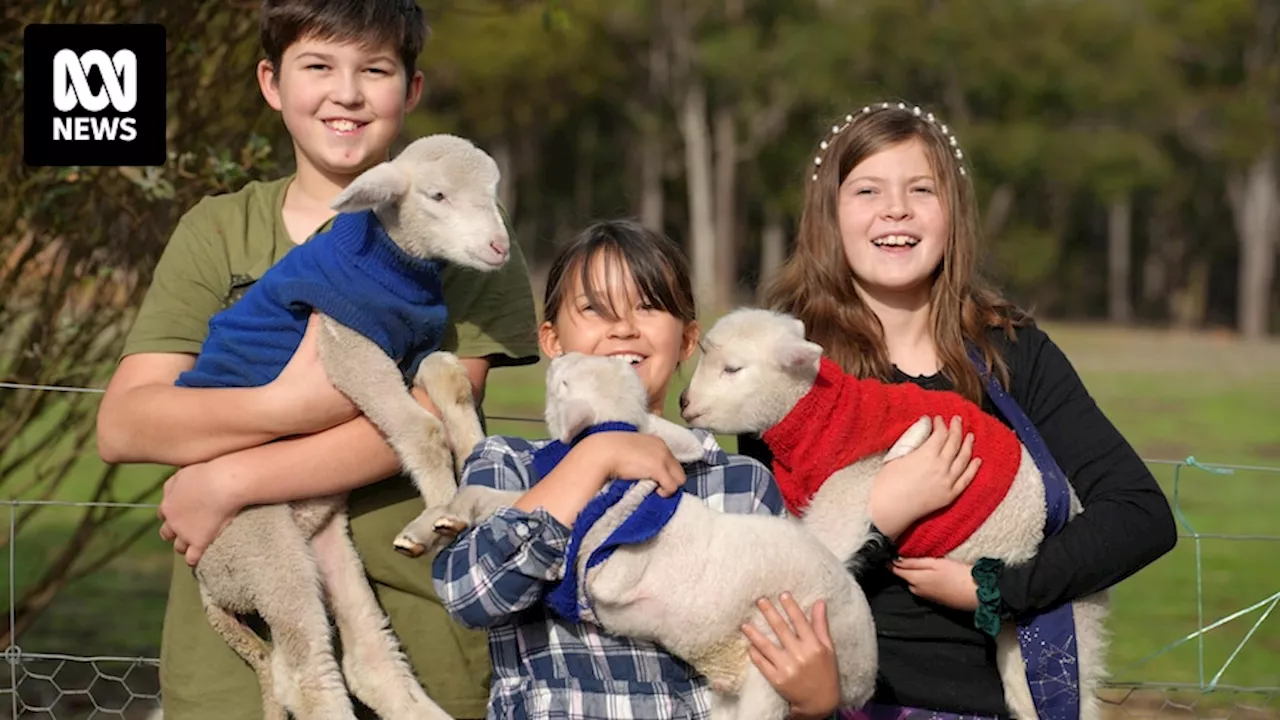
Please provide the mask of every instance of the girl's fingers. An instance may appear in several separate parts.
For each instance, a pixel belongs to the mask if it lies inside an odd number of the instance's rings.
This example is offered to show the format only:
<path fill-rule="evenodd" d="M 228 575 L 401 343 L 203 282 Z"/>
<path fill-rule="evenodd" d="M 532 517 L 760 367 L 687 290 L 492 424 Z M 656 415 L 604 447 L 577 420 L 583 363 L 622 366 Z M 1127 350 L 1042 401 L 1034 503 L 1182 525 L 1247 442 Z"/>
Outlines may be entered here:
<path fill-rule="evenodd" d="M 964 473 L 959 477 L 953 487 L 953 491 L 957 495 L 970 485 L 974 479 L 981 465 L 981 458 L 973 458 L 970 462 Z"/>
<path fill-rule="evenodd" d="M 946 437 L 942 451 L 943 457 L 954 458 L 959 449 L 963 435 L 961 431 L 960 420 L 958 416 L 954 416 L 951 420 L 951 422 L 947 429 Z"/>
<path fill-rule="evenodd" d="M 940 416 L 934 416 L 932 419 L 932 428 L 929 436 L 921 447 L 929 447 L 934 456 L 939 453 L 942 446 L 946 439 L 946 428 L 945 424 Z"/>
<path fill-rule="evenodd" d="M 974 437 L 972 433 L 965 435 L 964 440 L 957 452 L 951 465 L 950 474 L 953 478 L 959 476 L 969 463 L 972 456 L 972 449 Z"/>
<path fill-rule="evenodd" d="M 817 638 L 810 623 L 809 619 L 790 593 L 782 593 L 781 602 L 796 636 L 799 641 L 806 643 Z"/>
<path fill-rule="evenodd" d="M 775 668 L 780 663 L 785 652 L 780 647 L 749 623 L 743 625 L 742 629 L 749 641 L 749 648 L 755 651 L 771 667 Z"/>
<path fill-rule="evenodd" d="M 757 601 L 757 605 L 765 619 L 779 640 L 782 648 L 789 651 L 795 645 L 796 639 L 795 632 L 778 612 L 772 602 L 765 597 Z"/>
<path fill-rule="evenodd" d="M 761 673 L 770 683 L 776 687 L 780 683 L 777 667 L 753 645 L 747 648 L 749 656 Z"/>
<path fill-rule="evenodd" d="M 812 626 L 814 634 L 819 643 L 829 650 L 834 651 L 833 643 L 830 636 L 827 622 L 825 601 L 819 600 L 814 604 L 812 612 Z"/>
<path fill-rule="evenodd" d="M 893 565 L 895 569 L 918 570 L 922 570 L 933 569 L 938 561 L 934 558 L 922 557 L 904 557 L 893 561 Z"/>

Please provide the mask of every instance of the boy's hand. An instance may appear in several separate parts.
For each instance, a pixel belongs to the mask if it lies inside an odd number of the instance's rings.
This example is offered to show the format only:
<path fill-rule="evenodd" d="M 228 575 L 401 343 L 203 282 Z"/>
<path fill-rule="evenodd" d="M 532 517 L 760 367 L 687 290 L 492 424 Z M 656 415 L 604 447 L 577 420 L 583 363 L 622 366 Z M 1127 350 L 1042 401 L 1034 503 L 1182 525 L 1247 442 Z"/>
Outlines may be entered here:
<path fill-rule="evenodd" d="M 972 457 L 973 436 L 963 434 L 959 417 L 953 418 L 948 428 L 939 417 L 934 417 L 931 434 L 922 445 L 904 456 L 887 462 L 876 476 L 870 492 L 869 505 L 872 520 L 882 532 L 894 539 L 922 517 L 951 504 L 974 479 L 982 460 Z"/>
<path fill-rule="evenodd" d="M 270 423 L 283 436 L 312 434 L 340 425 L 358 416 L 361 412 L 346 396 L 334 387 L 320 359 L 318 349 L 318 336 L 322 330 L 322 315 L 313 311 L 299 347 L 276 379 L 266 386 L 269 397 L 267 411 L 271 418 Z"/>
<path fill-rule="evenodd" d="M 206 549 L 241 509 L 231 490 L 231 484 L 238 479 L 229 474 L 230 467 L 218 466 L 218 459 L 209 462 L 188 466 L 177 471 L 163 486 L 163 499 L 156 513 L 162 522 L 160 534 L 163 539 L 173 543 L 176 552 L 183 554 L 188 565 L 195 567 Z"/>
<path fill-rule="evenodd" d="M 757 606 L 782 645 L 777 645 L 749 623 L 742 628 L 751 644 L 748 649 L 751 660 L 775 689 L 791 706 L 790 718 L 825 718 L 835 711 L 840 701 L 839 677 L 834 648 L 828 630 L 824 602 L 820 600 L 812 608 L 812 623 L 789 593 L 781 595 L 781 604 L 787 615 L 785 620 L 768 598 L 757 600 Z"/>

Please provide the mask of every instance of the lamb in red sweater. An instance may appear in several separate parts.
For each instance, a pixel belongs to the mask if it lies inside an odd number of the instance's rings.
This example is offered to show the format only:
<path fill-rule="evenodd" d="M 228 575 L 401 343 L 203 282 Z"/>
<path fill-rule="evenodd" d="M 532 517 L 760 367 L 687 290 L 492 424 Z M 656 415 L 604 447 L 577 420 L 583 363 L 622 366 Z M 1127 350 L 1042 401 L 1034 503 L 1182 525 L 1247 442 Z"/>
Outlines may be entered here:
<path fill-rule="evenodd" d="M 762 435 L 774 455 L 773 470 L 789 510 L 799 516 L 826 479 L 839 470 L 872 455 L 888 451 L 910 426 L 923 416 L 960 417 L 962 428 L 974 435 L 973 456 L 983 459 L 975 478 L 962 495 L 948 507 L 925 518 L 904 533 L 898 542 L 902 556 L 942 557 L 962 543 L 988 518 L 1007 494 L 1020 464 L 1021 450 L 1015 433 L 974 403 L 953 392 L 927 390 L 913 384 L 891 384 L 850 376 L 828 358 L 822 357 L 814 386 L 781 421 Z"/>
<path fill-rule="evenodd" d="M 1011 429 L 956 393 L 929 391 L 912 384 L 891 384 L 851 377 L 823 355 L 823 347 L 806 339 L 804 324 L 792 315 L 744 307 L 724 316 L 702 337 L 702 355 L 679 405 L 688 425 L 724 434 L 758 433 L 774 452 L 773 469 L 785 501 L 802 525 L 844 562 L 854 563 L 868 536 L 870 490 L 884 463 L 919 446 L 929 435 L 922 418 L 960 416 L 964 431 L 974 433 L 973 455 L 983 461 L 973 481 L 950 506 L 923 518 L 896 539 L 901 556 L 942 557 L 971 565 L 983 558 L 999 559 L 1012 567 L 1031 561 L 1044 540 L 1047 517 L 1045 480 L 1030 453 Z M 1095 720 L 1101 715 L 1095 692 L 1105 674 L 1105 591 L 1073 600 L 1081 720 Z M 1044 669 L 1025 656 L 1012 622 L 999 626 L 995 652 L 1013 717 L 1037 717 L 1028 674 L 1041 681 Z M 1068 485 L 1071 517 L 1083 511 L 1079 499 Z"/>
<path fill-rule="evenodd" d="M 1000 546 L 1018 555 L 1033 551 L 1039 542 L 1034 517 L 1043 518 L 1043 486 L 1033 462 L 1029 462 L 1015 432 L 958 393 L 928 390 L 911 383 L 893 384 L 851 376 L 823 354 L 822 347 L 804 338 L 803 324 L 793 316 L 759 309 L 739 309 L 720 319 L 702 339 L 703 356 L 680 403 L 687 423 L 720 433 L 758 433 L 774 454 L 773 471 L 789 511 L 807 519 L 815 510 L 810 503 L 833 475 L 846 469 L 858 476 L 853 482 L 863 489 L 852 495 L 837 490 L 845 522 L 864 516 L 868 485 L 894 445 L 903 441 L 897 452 L 914 448 L 928 435 L 902 437 L 923 418 L 960 416 L 963 429 L 974 436 L 972 455 L 982 460 L 974 479 L 952 504 L 919 520 L 896 540 L 901 554 L 907 557 L 944 557 L 964 544 L 1005 503 L 998 527 L 987 529 Z M 822 525 L 837 523 L 841 516 L 827 503 L 822 510 Z M 1025 538 L 1008 535 L 1004 523 L 1027 529 Z M 1027 476 L 1025 486 L 1017 485 L 1020 471 Z"/>

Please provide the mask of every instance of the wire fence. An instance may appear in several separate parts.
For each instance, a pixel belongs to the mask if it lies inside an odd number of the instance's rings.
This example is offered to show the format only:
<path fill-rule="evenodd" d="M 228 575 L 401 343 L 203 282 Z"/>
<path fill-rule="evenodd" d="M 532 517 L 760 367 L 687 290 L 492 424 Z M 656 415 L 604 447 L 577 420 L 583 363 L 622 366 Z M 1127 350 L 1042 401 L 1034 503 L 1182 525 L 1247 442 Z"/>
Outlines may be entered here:
<path fill-rule="evenodd" d="M 1272 481 L 1280 478 L 1280 467 L 1208 464 L 1189 457 L 1181 461 L 1157 459 L 1145 460 L 1157 474 L 1170 473 L 1170 502 L 1180 527 L 1180 549 L 1189 539 L 1194 558 L 1194 597 L 1197 629 L 1122 667 L 1111 664 L 1111 680 L 1101 693 L 1106 718 L 1217 718 L 1237 720 L 1280 720 L 1280 634 L 1264 637 L 1256 650 L 1261 653 L 1264 684 L 1235 684 L 1223 682 L 1228 670 L 1237 662 L 1280 603 L 1280 566 L 1271 550 L 1272 562 L 1242 572 L 1256 573 L 1270 593 L 1216 619 L 1210 611 L 1206 588 L 1231 584 L 1238 577 L 1230 572 L 1205 575 L 1206 541 L 1280 543 L 1280 535 L 1258 532 L 1227 533 L 1198 531 L 1184 502 L 1188 473 L 1217 476 L 1257 472 Z M 160 720 L 159 658 L 44 653 L 23 648 L 18 637 L 3 652 L 5 664 L 0 670 L 0 719 L 53 720 L 108 717 L 132 720 Z M 23 506 L 47 505 L 80 508 L 108 507 L 155 513 L 156 504 L 9 499 L 8 537 L 9 628 L 15 627 L 18 514 Z M 1159 681 L 1131 674 L 1190 646 L 1195 652 L 1195 682 Z M 1249 625 L 1219 668 L 1207 664 L 1207 636 L 1232 623 Z M 0 382 L 0 389 L 45 392 L 102 393 L 101 389 Z M 542 418 L 487 415 L 487 421 L 542 425 Z M 1265 484 L 1267 494 L 1275 498 L 1280 484 Z M 1124 637 L 1125 627 L 1111 627 L 1113 636 Z M 1186 659 L 1185 652 L 1177 658 L 1180 670 Z"/>

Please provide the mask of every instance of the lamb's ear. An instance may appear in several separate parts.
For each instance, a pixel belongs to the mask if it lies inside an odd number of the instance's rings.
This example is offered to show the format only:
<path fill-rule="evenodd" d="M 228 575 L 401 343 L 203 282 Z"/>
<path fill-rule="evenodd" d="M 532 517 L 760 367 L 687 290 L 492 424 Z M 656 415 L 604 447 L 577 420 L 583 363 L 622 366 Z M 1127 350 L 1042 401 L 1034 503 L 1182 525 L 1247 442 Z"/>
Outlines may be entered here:
<path fill-rule="evenodd" d="M 405 174 L 389 160 L 369 169 L 359 176 L 330 203 L 330 208 L 338 212 L 354 212 L 367 209 L 374 209 L 396 204 L 409 191 L 410 183 Z"/>
<path fill-rule="evenodd" d="M 655 415 L 650 415 L 646 420 L 648 433 L 660 438 L 665 442 L 675 458 L 682 463 L 692 462 L 701 459 L 705 454 L 701 443 L 696 435 L 689 429 L 681 426 Z"/>
<path fill-rule="evenodd" d="M 810 341 L 799 339 L 785 339 L 779 345 L 775 359 L 784 370 L 793 370 L 808 367 L 816 367 L 821 357 L 823 351 L 821 346 Z"/>
<path fill-rule="evenodd" d="M 595 410 L 588 401 L 580 398 L 563 399 L 558 403 L 557 408 L 559 416 L 558 421 L 561 437 L 557 438 L 563 442 L 569 442 L 583 430 L 595 423 Z"/>

